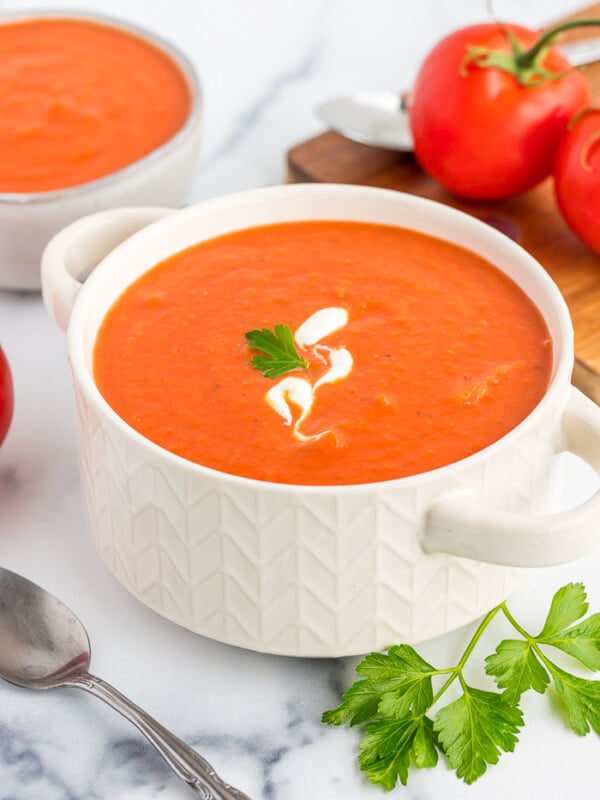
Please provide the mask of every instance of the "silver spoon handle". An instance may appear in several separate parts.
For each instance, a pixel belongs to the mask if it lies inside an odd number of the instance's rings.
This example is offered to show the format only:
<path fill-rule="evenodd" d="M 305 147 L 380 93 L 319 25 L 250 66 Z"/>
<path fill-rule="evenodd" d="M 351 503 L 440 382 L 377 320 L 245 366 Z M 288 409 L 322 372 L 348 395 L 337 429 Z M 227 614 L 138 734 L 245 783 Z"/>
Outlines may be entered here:
<path fill-rule="evenodd" d="M 224 782 L 209 763 L 194 750 L 165 728 L 146 712 L 140 708 L 109 684 L 97 677 L 88 673 L 83 673 L 69 678 L 68 685 L 83 689 L 101 699 L 129 720 L 140 730 L 163 757 L 177 776 L 192 788 L 206 800 L 250 800 L 248 795 Z"/>

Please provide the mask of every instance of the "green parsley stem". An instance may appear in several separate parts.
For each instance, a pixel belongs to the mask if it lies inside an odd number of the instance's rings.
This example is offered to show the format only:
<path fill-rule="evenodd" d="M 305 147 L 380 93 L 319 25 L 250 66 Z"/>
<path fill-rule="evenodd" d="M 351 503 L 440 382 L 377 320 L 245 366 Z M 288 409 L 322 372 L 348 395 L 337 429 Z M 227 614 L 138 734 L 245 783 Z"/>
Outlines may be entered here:
<path fill-rule="evenodd" d="M 534 638 L 523 629 L 515 619 L 512 615 L 507 606 L 505 602 L 502 602 L 499 607 L 503 611 L 504 615 L 508 621 L 515 629 L 519 633 L 529 642 L 532 643 L 534 642 Z"/>
<path fill-rule="evenodd" d="M 435 695 L 430 706 L 431 708 L 445 692 L 447 689 L 457 677 L 459 673 L 458 667 L 452 668 L 452 673 Z"/>
<path fill-rule="evenodd" d="M 490 610 L 483 619 L 464 652 L 457 666 L 457 669 L 462 670 L 478 642 L 486 629 L 492 620 L 499 612 L 504 604 L 499 604 L 499 605 Z"/>
<path fill-rule="evenodd" d="M 555 664 L 548 658 L 539 645 L 536 638 L 527 633 L 512 615 L 504 601 L 500 606 L 506 618 L 509 622 L 522 637 L 527 640 L 531 648 L 548 668 L 551 672 Z"/>
<path fill-rule="evenodd" d="M 545 654 L 537 643 L 532 642 L 532 648 L 540 659 L 545 665 L 548 669 L 551 675 L 555 675 L 554 669 L 556 666 Z"/>
<path fill-rule="evenodd" d="M 430 707 L 434 705 L 458 676 L 462 684 L 462 672 L 465 665 L 484 632 L 491 622 L 494 617 L 498 614 L 500 610 L 504 610 L 504 602 L 490 610 L 485 616 L 478 627 L 456 666 L 450 670 L 438 671 L 437 674 L 450 671 L 451 673 L 447 679 L 435 695 Z"/>

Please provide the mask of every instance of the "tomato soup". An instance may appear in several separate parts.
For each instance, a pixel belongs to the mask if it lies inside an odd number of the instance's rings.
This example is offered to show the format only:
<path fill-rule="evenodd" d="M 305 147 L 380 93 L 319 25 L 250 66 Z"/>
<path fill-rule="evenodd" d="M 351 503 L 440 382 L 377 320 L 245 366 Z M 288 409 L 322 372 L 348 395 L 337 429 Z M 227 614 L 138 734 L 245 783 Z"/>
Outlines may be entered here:
<path fill-rule="evenodd" d="M 169 451 L 214 469 L 256 479 L 295 484 L 354 484 L 398 478 L 441 467 L 478 451 L 503 436 L 528 415 L 544 394 L 551 376 L 553 353 L 551 338 L 539 311 L 515 283 L 484 259 L 460 247 L 404 228 L 357 222 L 311 221 L 276 224 L 235 232 L 199 244 L 171 257 L 142 276 L 119 297 L 104 319 L 95 344 L 94 373 L 97 386 L 112 408 L 137 431 Z M 271 379 L 249 363 L 257 353 L 244 337 L 249 330 L 274 330 L 276 325 L 290 326 L 299 355 L 308 365 Z"/>
<path fill-rule="evenodd" d="M 77 185 L 99 178 L 131 164 L 171 138 L 185 123 L 191 108 L 190 90 L 182 72 L 169 56 L 141 38 L 114 27 L 76 19 L 43 18 L 0 24 L 0 191 L 20 193 L 43 192 Z"/>

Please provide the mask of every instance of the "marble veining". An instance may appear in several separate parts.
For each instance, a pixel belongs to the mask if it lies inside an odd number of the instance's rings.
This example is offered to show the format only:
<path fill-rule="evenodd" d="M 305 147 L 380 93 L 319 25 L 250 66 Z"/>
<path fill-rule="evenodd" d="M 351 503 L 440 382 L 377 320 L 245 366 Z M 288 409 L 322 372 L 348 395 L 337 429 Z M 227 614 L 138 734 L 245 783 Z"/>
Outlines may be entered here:
<path fill-rule="evenodd" d="M 325 43 L 323 35 L 322 31 L 306 51 L 300 52 L 298 62 L 294 63 L 283 73 L 279 74 L 263 87 L 261 92 L 239 115 L 235 126 L 230 130 L 229 135 L 222 140 L 213 152 L 204 159 L 204 169 L 212 169 L 223 158 L 227 157 L 243 140 L 253 128 L 259 127 L 264 114 L 280 96 L 293 84 L 307 79 L 315 74 L 319 55 L 324 51 Z"/>
<path fill-rule="evenodd" d="M 89 727 L 94 724 L 95 713 L 102 718 L 102 732 L 123 727 L 94 706 L 86 709 L 85 704 L 73 709 L 80 715 L 76 728 L 70 727 L 65 732 L 65 750 L 58 762 L 53 759 L 54 747 L 50 735 L 26 728 L 27 720 L 0 725 L 0 796 L 2 800 L 43 798 L 50 800 L 70 800 L 80 797 L 106 799 L 114 797 L 116 790 L 129 798 L 128 792 L 142 791 L 160 793 L 180 790 L 169 769 L 150 745 L 132 729 L 130 733 L 97 737 Z M 204 728 L 196 729 L 185 740 L 213 763 L 218 763 L 220 752 L 226 752 L 232 759 L 253 762 L 260 788 L 258 796 L 268 800 L 279 797 L 287 758 L 303 749 L 317 746 L 330 732 L 311 715 L 307 715 L 302 703 L 292 699 L 283 703 L 280 718 L 275 726 L 266 726 L 260 720 L 244 733 L 216 733 Z M 88 745 L 93 744 L 92 752 L 80 753 L 82 737 Z M 72 766 L 65 770 L 60 761 L 70 757 Z M 331 703 L 337 702 L 338 691 L 331 695 Z M 336 672 L 337 666 L 331 661 L 332 668 L 324 673 Z"/>
<path fill-rule="evenodd" d="M 79 615 L 91 635 L 93 671 L 122 691 L 198 750 L 226 780 L 258 800 L 365 800 L 386 796 L 366 782 L 356 765 L 358 731 L 321 726 L 321 711 L 336 705 L 353 678 L 356 659 L 295 659 L 264 655 L 214 642 L 169 623 L 132 598 L 107 571 L 92 544 L 85 519 L 77 462 L 74 401 L 63 334 L 54 327 L 36 294 L 0 291 L 0 342 L 12 366 L 16 395 L 15 417 L 8 438 L 0 450 L 0 564 L 20 572 L 48 588 Z M 190 0 L 150 3 L 145 0 L 62 0 L 61 8 L 94 10 L 129 19 L 176 41 L 198 66 L 204 82 L 207 119 L 204 152 L 195 172 L 191 202 L 246 188 L 285 181 L 285 150 L 321 129 L 312 109 L 327 97 L 363 88 L 404 88 L 410 84 L 421 57 L 440 35 L 459 25 L 486 18 L 487 0 L 424 0 L 417 4 L 386 0 L 272 0 L 205 2 Z M 184 800 L 192 796 L 130 724 L 95 698 L 73 689 L 34 693 L 0 682 L 0 800 Z M 580 738 L 569 732 L 547 696 L 531 695 L 524 702 L 526 724 L 516 750 L 471 788 L 458 781 L 445 765 L 410 776 L 409 785 L 390 795 L 412 800 L 491 800 L 593 796 L 597 782 L 598 736 Z M 586 583 L 592 610 L 600 610 L 600 554 L 560 568 L 535 570 L 509 603 L 525 624 L 536 629 L 556 587 L 572 580 Z M 495 13 L 534 26 L 584 6 L 577 0 L 494 0 Z M 429 662 L 443 666 L 456 661 L 470 635 L 469 627 L 418 646 Z M 565 469 L 564 504 L 574 503 L 597 486 L 597 479 L 577 463 Z M 56 0 L 0 0 L 0 12 L 57 6 Z M 500 630 L 482 641 L 485 656 L 508 631 Z"/>

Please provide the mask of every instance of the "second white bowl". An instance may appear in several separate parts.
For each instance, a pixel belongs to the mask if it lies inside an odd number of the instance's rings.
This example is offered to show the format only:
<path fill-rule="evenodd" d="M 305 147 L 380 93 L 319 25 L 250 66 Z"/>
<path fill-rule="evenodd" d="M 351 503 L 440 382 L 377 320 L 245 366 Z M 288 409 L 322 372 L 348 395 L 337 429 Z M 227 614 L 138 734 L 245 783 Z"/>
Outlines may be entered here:
<path fill-rule="evenodd" d="M 125 22 L 96 14 L 49 12 L 36 12 L 2 15 L 0 24 L 32 19 L 49 19 L 64 18 L 96 22 L 134 35 L 166 53 L 175 63 L 188 83 L 191 99 L 190 112 L 186 123 L 172 138 L 146 156 L 124 168 L 98 179 L 76 186 L 54 191 L 34 193 L 0 193 L 0 289 L 38 290 L 40 286 L 40 261 L 43 249 L 53 235 L 75 219 L 99 210 L 118 206 L 159 204 L 177 207 L 185 204 L 193 175 L 193 168 L 200 149 L 203 122 L 201 85 L 194 66 L 180 50 L 154 34 Z"/>

